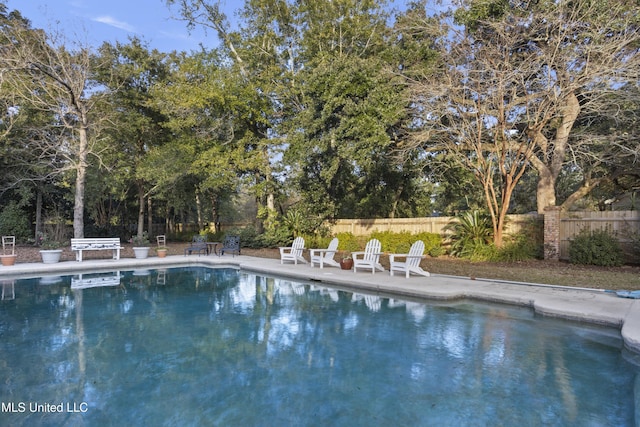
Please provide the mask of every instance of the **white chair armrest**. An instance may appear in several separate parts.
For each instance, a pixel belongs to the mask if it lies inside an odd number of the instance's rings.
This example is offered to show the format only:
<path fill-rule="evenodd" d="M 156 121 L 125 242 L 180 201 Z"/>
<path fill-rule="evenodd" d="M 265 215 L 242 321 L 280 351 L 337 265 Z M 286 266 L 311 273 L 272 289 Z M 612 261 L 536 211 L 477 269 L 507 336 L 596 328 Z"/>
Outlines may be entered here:
<path fill-rule="evenodd" d="M 329 250 L 327 249 L 309 249 L 310 253 L 310 256 L 316 256 L 316 254 L 322 255 L 323 254 L 329 252 Z"/>
<path fill-rule="evenodd" d="M 391 262 L 395 262 L 395 258 L 397 257 L 402 258 L 407 258 L 410 256 L 407 254 L 389 254 L 389 261 Z"/>

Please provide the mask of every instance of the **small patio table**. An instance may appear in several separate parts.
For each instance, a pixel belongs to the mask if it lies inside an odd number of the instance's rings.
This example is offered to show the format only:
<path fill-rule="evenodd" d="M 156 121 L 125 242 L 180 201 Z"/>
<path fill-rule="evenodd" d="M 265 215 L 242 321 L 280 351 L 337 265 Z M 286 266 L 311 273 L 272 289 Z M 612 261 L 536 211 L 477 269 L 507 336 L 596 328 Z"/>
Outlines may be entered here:
<path fill-rule="evenodd" d="M 218 255 L 217 250 L 217 246 L 221 244 L 221 242 L 206 242 L 207 248 L 207 253 L 209 254 L 213 253 L 214 255 Z"/>

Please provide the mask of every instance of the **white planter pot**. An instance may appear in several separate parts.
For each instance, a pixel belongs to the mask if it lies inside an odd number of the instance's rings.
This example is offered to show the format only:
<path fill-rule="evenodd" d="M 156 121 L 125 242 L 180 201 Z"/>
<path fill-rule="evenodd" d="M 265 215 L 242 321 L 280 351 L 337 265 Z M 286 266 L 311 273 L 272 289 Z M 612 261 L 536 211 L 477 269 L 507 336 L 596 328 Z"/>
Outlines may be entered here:
<path fill-rule="evenodd" d="M 150 247 L 133 247 L 135 258 L 140 259 L 144 259 L 148 257 L 148 252 L 149 254 Z"/>
<path fill-rule="evenodd" d="M 42 262 L 46 264 L 58 263 L 60 259 L 62 253 L 62 249 L 56 249 L 52 250 L 40 250 L 41 258 L 42 258 Z"/>

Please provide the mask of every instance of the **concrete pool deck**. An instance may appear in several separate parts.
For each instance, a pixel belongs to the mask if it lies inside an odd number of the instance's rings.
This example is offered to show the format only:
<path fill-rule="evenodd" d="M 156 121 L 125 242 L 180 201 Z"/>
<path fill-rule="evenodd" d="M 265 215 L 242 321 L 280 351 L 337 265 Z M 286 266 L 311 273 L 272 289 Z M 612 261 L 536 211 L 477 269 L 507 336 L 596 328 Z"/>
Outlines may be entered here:
<path fill-rule="evenodd" d="M 187 256 L 175 255 L 164 258 L 152 257 L 146 259 L 124 258 L 117 260 L 108 259 L 77 261 L 66 261 L 54 264 L 32 263 L 19 263 L 13 266 L 0 266 L 0 281 L 49 275 L 68 275 L 84 271 L 103 271 L 165 268 L 189 266 L 227 266 L 277 276 L 283 276 L 306 282 L 310 281 L 328 285 L 390 295 L 441 300 L 471 299 L 530 307 L 538 314 L 609 326 L 620 330 L 625 346 L 632 351 L 640 353 L 640 300 L 622 298 L 603 290 L 565 287 L 519 282 L 510 282 L 438 275 L 428 277 L 414 276 L 408 279 L 401 275 L 391 277 L 387 271 L 375 273 L 346 271 L 331 267 L 313 269 L 307 264 L 281 264 L 278 259 L 238 256 Z"/>

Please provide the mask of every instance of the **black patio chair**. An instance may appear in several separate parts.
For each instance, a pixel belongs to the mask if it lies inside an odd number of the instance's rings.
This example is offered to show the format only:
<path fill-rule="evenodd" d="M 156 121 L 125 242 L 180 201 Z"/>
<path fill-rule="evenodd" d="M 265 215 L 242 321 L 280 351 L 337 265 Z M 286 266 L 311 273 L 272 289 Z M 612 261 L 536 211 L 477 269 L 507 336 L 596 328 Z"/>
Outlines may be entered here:
<path fill-rule="evenodd" d="M 190 255 L 196 251 L 199 255 L 202 253 L 209 255 L 208 246 L 204 237 L 199 235 L 193 237 L 192 241 L 189 246 L 184 249 L 185 256 Z"/>
<path fill-rule="evenodd" d="M 235 257 L 235 253 L 236 254 L 240 255 L 241 250 L 240 247 L 240 236 L 225 236 L 222 247 L 219 252 L 220 257 L 226 252 L 231 252 Z"/>

